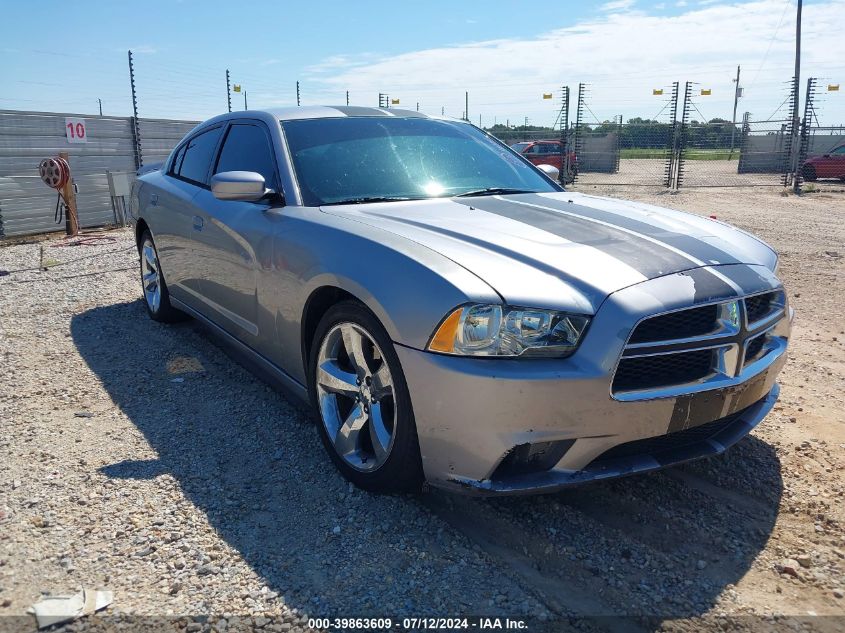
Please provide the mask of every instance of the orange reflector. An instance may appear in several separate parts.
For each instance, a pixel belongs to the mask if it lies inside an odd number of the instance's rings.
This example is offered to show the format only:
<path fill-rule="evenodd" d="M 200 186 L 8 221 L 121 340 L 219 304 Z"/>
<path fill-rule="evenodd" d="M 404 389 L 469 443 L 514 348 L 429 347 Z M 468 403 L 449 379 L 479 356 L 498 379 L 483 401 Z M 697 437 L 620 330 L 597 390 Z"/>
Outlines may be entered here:
<path fill-rule="evenodd" d="M 443 322 L 438 329 L 429 345 L 429 350 L 444 352 L 452 352 L 454 349 L 454 343 L 463 308 L 458 308 L 449 315 Z"/>

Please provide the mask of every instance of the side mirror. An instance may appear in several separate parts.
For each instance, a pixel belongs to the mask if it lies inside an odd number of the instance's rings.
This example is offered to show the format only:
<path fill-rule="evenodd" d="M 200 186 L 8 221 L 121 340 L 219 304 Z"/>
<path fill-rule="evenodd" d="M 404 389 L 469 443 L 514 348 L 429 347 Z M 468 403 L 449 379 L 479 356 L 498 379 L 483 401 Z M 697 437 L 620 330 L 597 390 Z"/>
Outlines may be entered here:
<path fill-rule="evenodd" d="M 545 164 L 541 164 L 536 166 L 542 171 L 550 178 L 555 181 L 558 181 L 560 173 L 558 168 L 551 165 Z"/>
<path fill-rule="evenodd" d="M 216 174 L 211 178 L 211 190 L 214 197 L 220 200 L 237 201 L 256 201 L 273 192 L 266 188 L 264 176 L 255 172 L 241 171 L 229 171 Z"/>

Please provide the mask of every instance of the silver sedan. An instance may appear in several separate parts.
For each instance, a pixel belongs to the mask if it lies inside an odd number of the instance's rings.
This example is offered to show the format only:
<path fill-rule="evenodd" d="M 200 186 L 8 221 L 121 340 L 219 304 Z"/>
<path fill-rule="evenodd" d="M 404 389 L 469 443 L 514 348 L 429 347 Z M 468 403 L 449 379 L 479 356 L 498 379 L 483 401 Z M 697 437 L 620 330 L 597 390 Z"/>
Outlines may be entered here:
<path fill-rule="evenodd" d="M 555 182 L 555 168 L 534 165 L 472 124 L 405 111 L 350 107 L 307 107 L 225 114 L 200 124 L 176 147 L 165 162 L 137 178 L 132 197 L 144 297 L 151 318 L 166 322 L 191 316 L 206 324 L 237 357 L 313 410 L 326 451 L 342 474 L 361 488 L 380 491 L 414 490 L 424 483 L 482 495 L 548 491 L 587 481 L 642 472 L 721 452 L 745 436 L 771 409 L 779 393 L 775 378 L 785 362 L 792 314 L 777 272 L 777 253 L 755 237 L 719 222 L 661 208 L 566 191 Z"/>

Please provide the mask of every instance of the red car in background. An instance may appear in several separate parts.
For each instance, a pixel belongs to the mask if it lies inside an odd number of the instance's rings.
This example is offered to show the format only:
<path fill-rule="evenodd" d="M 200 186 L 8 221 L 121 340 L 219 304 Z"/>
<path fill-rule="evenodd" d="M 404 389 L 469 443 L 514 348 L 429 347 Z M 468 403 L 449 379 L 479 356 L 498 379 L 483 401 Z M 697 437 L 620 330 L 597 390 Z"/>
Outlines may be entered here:
<path fill-rule="evenodd" d="M 836 178 L 845 180 L 845 142 L 833 148 L 823 155 L 811 157 L 805 161 L 802 167 L 802 176 L 805 181 L 815 181 L 821 178 Z"/>
<path fill-rule="evenodd" d="M 528 141 L 512 144 L 510 147 L 521 154 L 531 162 L 536 165 L 546 164 L 556 167 L 563 175 L 565 172 L 563 161 L 562 142 L 559 140 L 539 140 L 535 141 Z M 568 174 L 570 175 L 575 172 L 576 162 L 575 152 L 569 149 L 568 154 L 569 167 Z"/>

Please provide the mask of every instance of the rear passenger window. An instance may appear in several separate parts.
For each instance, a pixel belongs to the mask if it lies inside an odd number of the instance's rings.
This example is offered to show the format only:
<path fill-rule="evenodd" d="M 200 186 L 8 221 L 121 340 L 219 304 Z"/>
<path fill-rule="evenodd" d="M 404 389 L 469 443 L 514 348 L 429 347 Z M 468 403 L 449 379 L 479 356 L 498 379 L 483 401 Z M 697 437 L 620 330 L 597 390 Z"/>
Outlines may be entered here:
<path fill-rule="evenodd" d="M 255 125 L 247 124 L 234 124 L 230 128 L 224 142 L 216 168 L 214 173 L 233 171 L 247 171 L 259 173 L 263 176 L 267 187 L 277 189 L 277 183 L 275 163 L 268 136 L 263 129 Z"/>
<path fill-rule="evenodd" d="M 215 149 L 222 131 L 221 126 L 202 133 L 194 137 L 186 144 L 183 157 L 178 154 L 173 166 L 173 172 L 181 178 L 200 185 L 206 185 L 208 173 Z"/>

